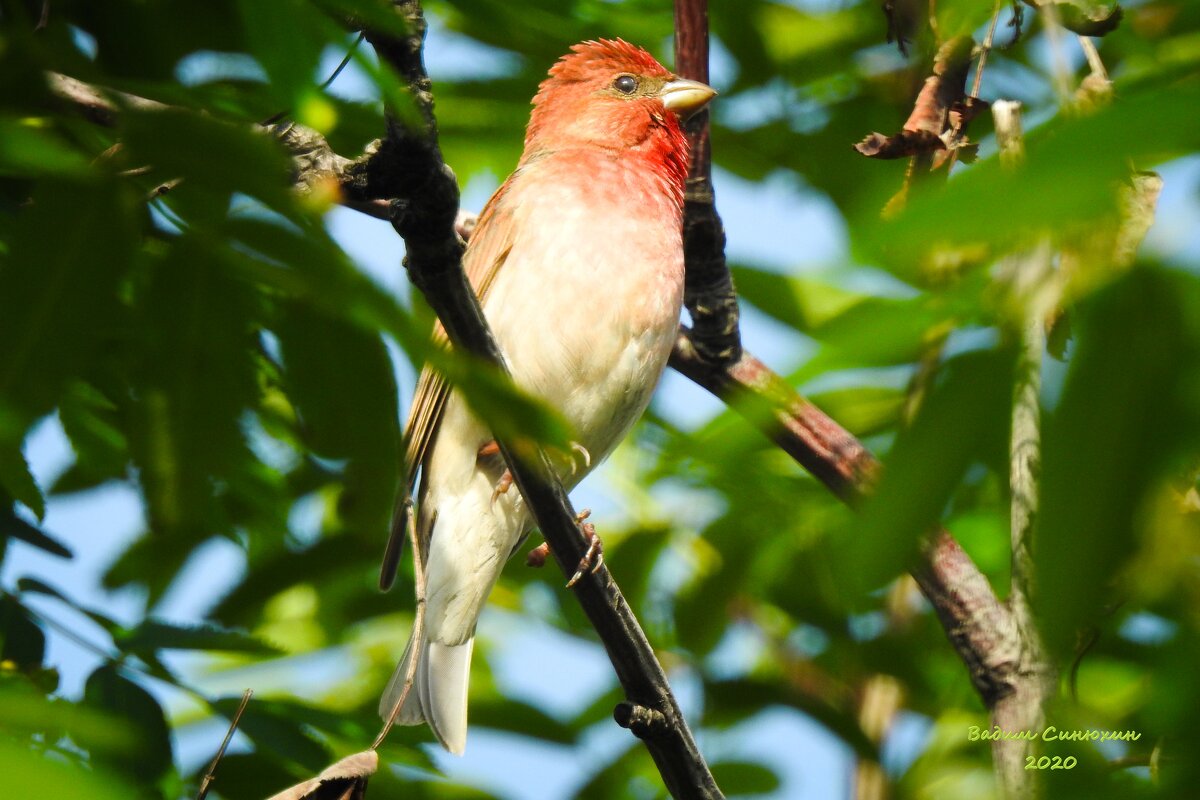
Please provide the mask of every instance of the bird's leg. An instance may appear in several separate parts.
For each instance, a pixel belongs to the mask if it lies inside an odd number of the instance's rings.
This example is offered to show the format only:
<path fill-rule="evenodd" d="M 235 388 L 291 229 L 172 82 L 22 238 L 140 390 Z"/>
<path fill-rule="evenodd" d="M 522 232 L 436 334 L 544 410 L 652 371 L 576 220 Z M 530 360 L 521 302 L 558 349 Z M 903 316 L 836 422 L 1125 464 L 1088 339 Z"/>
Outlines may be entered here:
<path fill-rule="evenodd" d="M 492 505 L 502 495 L 507 493 L 513 484 L 513 477 L 510 471 L 506 468 L 495 485 L 491 499 Z M 482 445 L 477 452 L 477 463 L 487 460 L 499 460 L 500 452 L 499 445 L 494 439 Z"/>
<path fill-rule="evenodd" d="M 572 588 L 585 574 L 597 572 L 603 565 L 604 561 L 602 541 L 595 530 L 595 526 L 590 523 L 584 522 L 580 524 L 581 530 L 588 541 L 588 546 L 583 557 L 579 561 L 576 571 L 566 585 L 568 589 Z"/>
<path fill-rule="evenodd" d="M 510 471 L 506 468 L 496 484 L 493 491 L 491 499 L 492 505 L 502 495 L 507 493 L 513 484 L 514 480 Z"/>
<path fill-rule="evenodd" d="M 572 587 L 588 572 L 596 572 L 603 564 L 603 548 L 601 539 L 596 533 L 594 524 L 584 522 L 591 514 L 590 509 L 583 509 L 577 516 L 575 522 L 580 525 L 581 531 L 588 540 L 588 547 L 580 561 L 574 574 L 567 584 L 568 589 Z M 549 554 L 549 547 L 545 542 L 532 549 L 527 556 L 526 562 L 528 566 L 540 568 L 544 565 Z"/>

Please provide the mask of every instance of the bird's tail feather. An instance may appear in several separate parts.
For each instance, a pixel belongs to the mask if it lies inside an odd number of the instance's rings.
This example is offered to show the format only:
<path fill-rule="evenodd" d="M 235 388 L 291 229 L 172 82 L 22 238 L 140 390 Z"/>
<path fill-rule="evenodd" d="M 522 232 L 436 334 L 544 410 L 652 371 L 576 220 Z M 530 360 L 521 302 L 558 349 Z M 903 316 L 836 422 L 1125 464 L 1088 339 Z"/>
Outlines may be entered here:
<path fill-rule="evenodd" d="M 414 654 L 414 643 L 411 639 L 381 699 L 379 713 L 384 719 L 388 718 L 404 687 L 410 658 L 418 658 L 413 685 L 397 717 L 397 725 L 416 725 L 426 721 L 440 742 L 449 752 L 460 755 L 464 752 L 467 729 L 467 698 L 474 637 L 459 645 L 447 645 L 425 639 L 420 644 L 419 652 Z"/>

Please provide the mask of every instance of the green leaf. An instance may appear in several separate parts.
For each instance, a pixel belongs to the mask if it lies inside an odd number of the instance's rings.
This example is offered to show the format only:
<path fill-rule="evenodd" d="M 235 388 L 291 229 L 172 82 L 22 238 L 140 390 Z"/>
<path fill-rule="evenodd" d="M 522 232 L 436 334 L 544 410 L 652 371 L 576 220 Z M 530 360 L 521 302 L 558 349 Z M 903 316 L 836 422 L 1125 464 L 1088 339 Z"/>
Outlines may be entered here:
<path fill-rule="evenodd" d="M 100 627 L 115 638 L 121 632 L 121 626 L 108 616 L 79 604 L 54 587 L 35 578 L 24 576 L 17 581 L 18 590 L 22 592 L 31 592 L 44 595 L 56 599 L 72 609 L 87 616 Z"/>
<path fill-rule="evenodd" d="M 34 512 L 39 521 L 45 518 L 45 500 L 42 492 L 31 473 L 23 454 L 19 448 L 0 445 L 0 488 Z"/>
<path fill-rule="evenodd" d="M 191 241 L 177 243 L 169 260 L 154 261 L 144 294 L 139 300 L 138 362 L 132 374 L 136 400 L 131 410 L 130 443 L 146 498 L 152 531 L 162 535 L 186 531 L 193 537 L 205 535 L 224 525 L 212 500 L 222 485 L 249 456 L 241 428 L 241 414 L 254 403 L 257 394 L 252 353 L 256 344 L 252 328 L 252 301 L 248 288 Z"/>
<path fill-rule="evenodd" d="M 19 669 L 26 670 L 41 668 L 45 652 L 45 636 L 42 630 L 30 617 L 28 613 L 16 598 L 3 593 L 0 597 L 0 661 L 12 661 Z"/>
<path fill-rule="evenodd" d="M 523 736 L 534 737 L 543 741 L 565 744 L 575 743 L 577 736 L 576 732 L 570 725 L 565 725 L 534 706 L 508 698 L 500 697 L 490 697 L 483 700 L 473 699 L 470 708 L 470 724 L 515 733 Z"/>
<path fill-rule="evenodd" d="M 850 597 L 873 590 L 906 567 L 914 553 L 919 537 L 938 524 L 952 494 L 972 462 L 995 463 L 997 453 L 1005 452 L 1009 425 L 1012 355 L 1004 351 L 977 351 L 951 359 L 943 367 L 938 379 L 911 426 L 901 431 L 889 456 L 878 488 L 866 502 L 860 522 L 836 545 L 832 563 Z"/>
<path fill-rule="evenodd" d="M 344 37 L 338 27 L 311 4 L 302 0 L 240 0 L 239 8 L 243 25 L 252 53 L 267 72 L 276 99 L 286 109 L 295 109 L 298 101 L 304 93 L 315 89 L 315 73 L 323 51 L 328 43 L 343 41 Z"/>
<path fill-rule="evenodd" d="M 386 529 L 390 517 L 400 451 L 397 390 L 391 360 L 379 336 L 298 303 L 286 303 L 274 328 L 280 343 L 285 368 L 284 381 L 289 396 L 298 411 L 303 438 L 316 454 L 331 459 L 349 459 L 344 469 L 345 483 L 338 509 L 352 528 L 370 536 Z"/>
<path fill-rule="evenodd" d="M 808 396 L 809 400 L 856 437 L 870 436 L 892 427 L 899 421 L 906 398 L 906 391 L 889 387 L 873 386 L 863 386 L 822 392 Z"/>
<path fill-rule="evenodd" d="M 56 175 L 66 177 L 82 177 L 88 173 L 88 164 L 82 153 L 63 142 L 53 131 L 43 128 L 37 120 L 21 120 L 0 116 L 0 175 Z"/>
<path fill-rule="evenodd" d="M 834 285 L 818 278 L 800 275 L 794 276 L 742 266 L 734 266 L 732 271 L 739 296 L 747 300 L 772 317 L 800 332 L 810 333 L 823 324 L 845 312 L 864 299 L 863 295 Z"/>
<path fill-rule="evenodd" d="M 69 386 L 59 405 L 58 416 L 77 458 L 70 469 L 56 480 L 51 491 L 57 493 L 92 487 L 106 481 L 124 478 L 130 456 L 128 443 L 117 406 L 91 384 L 79 381 Z"/>
<path fill-rule="evenodd" d="M 127 632 L 116 637 L 116 643 L 122 650 L 136 654 L 151 653 L 160 649 L 175 650 L 196 650 L 238 652 L 260 655 L 275 655 L 283 653 L 279 649 L 245 632 L 221 627 L 213 624 L 205 624 L 190 626 L 176 624 L 149 618 Z"/>
<path fill-rule="evenodd" d="M 724 761 L 711 764 L 711 771 L 716 782 L 726 794 L 739 796 L 764 794 L 776 791 L 780 786 L 781 782 L 773 770 L 761 764 L 747 761 Z"/>
<path fill-rule="evenodd" d="M 1136 530 L 1145 518 L 1147 494 L 1162 478 L 1173 477 L 1180 459 L 1189 458 L 1200 438 L 1195 377 L 1200 361 L 1200 285 L 1193 277 L 1171 276 L 1152 269 L 1138 269 L 1080 305 L 1076 316 L 1077 346 L 1057 410 L 1044 421 L 1039 518 L 1035 543 L 1037 586 L 1055 588 L 1039 592 L 1039 609 L 1047 642 L 1060 653 L 1073 648 L 1077 629 L 1103 615 L 1114 598 L 1114 578 L 1137 548 Z"/>
<path fill-rule="evenodd" d="M 90 800 L 126 800 L 139 795 L 134 783 L 116 777 L 103 770 L 97 770 L 60 756 L 50 757 L 21 743 L 5 738 L 0 740 L 0 770 L 5 776 L 5 796 L 16 800 L 32 800 L 51 797 L 86 797 Z"/>
<path fill-rule="evenodd" d="M 847 709 L 840 708 L 831 700 L 808 691 L 790 689 L 786 686 L 759 680 L 731 680 L 707 684 L 706 692 L 710 706 L 705 712 L 714 724 L 725 726 L 736 724 L 753 725 L 746 718 L 758 713 L 762 709 L 782 703 L 792 706 L 824 726 L 863 758 L 878 761 L 879 757 L 878 747 L 866 736 L 853 713 Z"/>
<path fill-rule="evenodd" d="M 242 26 L 236 24 L 237 14 L 232 0 L 211 0 L 201 6 L 184 0 L 160 0 L 151 4 L 137 0 L 108 0 L 102 4 L 83 3 L 71 8 L 70 21 L 95 38 L 97 45 L 97 66 L 114 77 L 170 80 L 183 57 L 195 51 L 237 52 L 244 50 Z"/>
<path fill-rule="evenodd" d="M 122 675 L 114 665 L 105 665 L 93 672 L 85 684 L 84 702 L 87 706 L 106 712 L 132 726 L 137 733 L 131 748 L 123 752 L 98 752 L 94 754 L 94 760 L 114 770 L 132 776 L 142 785 L 155 783 L 173 769 L 173 761 L 170 731 L 161 708 L 153 696 L 140 686 Z"/>
<path fill-rule="evenodd" d="M 280 213 L 292 214 L 296 205 L 291 188 L 291 163 L 274 141 L 265 133 L 243 124 L 226 123 L 207 115 L 179 110 L 153 112 L 126 112 L 122 117 L 122 138 L 132 163 L 153 165 L 152 179 L 160 182 L 179 181 L 180 190 L 172 191 L 165 199 L 188 220 L 212 222 L 226 218 L 234 193 L 242 193 L 255 198 Z"/>
<path fill-rule="evenodd" d="M 969 247 L 984 243 L 996 248 L 1016 248 L 1104 217 L 1116 209 L 1118 185 L 1128 177 L 1131 163 L 1141 170 L 1200 148 L 1200 130 L 1192 123 L 1190 109 L 1200 106 L 1200 85 L 1193 81 L 1119 88 L 1115 102 L 1092 115 L 1055 119 L 1026 136 L 1026 160 L 1017 168 L 1007 168 L 995 157 L 971 167 L 947 183 L 943 191 L 921 193 L 911 199 L 904 211 L 882 222 L 873 211 L 855 226 L 855 243 L 869 245 L 870 255 L 906 275 L 915 274 L 933 250 L 946 246 Z"/>
<path fill-rule="evenodd" d="M 0 507 L 0 537 L 7 537 L 19 540 L 53 555 L 68 559 L 73 557 L 71 550 L 60 542 L 40 529 L 30 524 L 14 514 L 11 507 L 7 508 Z"/>
<path fill-rule="evenodd" d="M 409 27 L 406 19 L 399 12 L 395 4 L 390 0 L 314 0 L 315 4 L 339 21 L 346 20 L 363 27 L 399 38 L 408 35 Z"/>
<path fill-rule="evenodd" d="M 0 349 L 0 442 L 18 443 L 27 424 L 54 406 L 67 379 L 87 366 L 90 357 L 102 347 L 110 323 L 117 311 L 116 288 L 132 254 L 132 234 L 124 197 L 110 183 L 72 184 L 44 181 L 20 217 L 11 244 L 10 257 L 0 262 L 0 340 L 7 344 Z"/>

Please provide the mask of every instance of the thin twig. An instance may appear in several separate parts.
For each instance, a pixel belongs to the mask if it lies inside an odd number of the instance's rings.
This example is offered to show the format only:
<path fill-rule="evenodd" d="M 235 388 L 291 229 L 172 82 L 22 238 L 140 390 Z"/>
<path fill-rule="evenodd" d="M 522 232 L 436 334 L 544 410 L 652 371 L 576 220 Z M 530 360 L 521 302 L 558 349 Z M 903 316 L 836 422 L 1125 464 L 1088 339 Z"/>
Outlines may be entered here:
<path fill-rule="evenodd" d="M 1003 3 L 998 0 L 995 6 L 984 41 L 981 45 L 978 63 L 972 85 L 971 96 L 978 97 L 981 87 L 982 76 L 986 65 L 989 53 L 993 46 L 994 36 Z"/>
<path fill-rule="evenodd" d="M 982 78 L 987 64 L 988 57 L 993 46 L 995 33 L 1003 4 L 1003 0 L 997 0 L 984 40 L 980 47 L 978 59 L 970 93 L 970 98 L 978 98 L 980 95 Z M 950 154 L 947 175 L 952 170 L 957 161 L 959 151 L 955 150 Z M 961 122 L 955 133 L 961 135 Z"/>
<path fill-rule="evenodd" d="M 1078 38 L 1081 48 L 1084 53 L 1089 65 L 1091 72 L 1102 79 L 1107 80 L 1108 76 L 1105 66 L 1094 43 L 1090 37 L 1080 35 Z"/>
<path fill-rule="evenodd" d="M 327 78 L 318 87 L 318 91 L 324 91 L 333 83 L 349 63 L 365 37 L 365 32 L 360 32 L 350 47 L 342 60 Z M 276 113 L 259 124 L 265 127 L 276 124 L 286 118 L 289 113 L 288 109 Z"/>
<path fill-rule="evenodd" d="M 222 759 L 253 694 L 253 690 L 248 688 L 244 692 L 240 704 L 232 718 L 225 736 L 215 756 L 201 782 L 196 800 L 205 800 L 211 785 L 215 779 L 215 772 Z"/>

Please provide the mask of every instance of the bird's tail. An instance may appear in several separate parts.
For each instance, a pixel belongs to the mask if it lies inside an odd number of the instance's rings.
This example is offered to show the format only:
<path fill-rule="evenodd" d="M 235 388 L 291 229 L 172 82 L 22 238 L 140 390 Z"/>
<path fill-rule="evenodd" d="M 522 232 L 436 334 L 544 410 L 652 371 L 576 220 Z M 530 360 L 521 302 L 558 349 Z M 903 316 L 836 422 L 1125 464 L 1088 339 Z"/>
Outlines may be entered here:
<path fill-rule="evenodd" d="M 379 713 L 386 721 L 403 692 L 411 658 L 417 658 L 417 664 L 412 686 L 395 721 L 401 725 L 415 725 L 427 722 L 440 743 L 451 753 L 461 755 L 465 748 L 467 728 L 467 702 L 470 668 L 474 640 L 473 636 L 460 645 L 445 645 L 423 637 L 419 643 L 411 639 L 381 699 Z"/>

